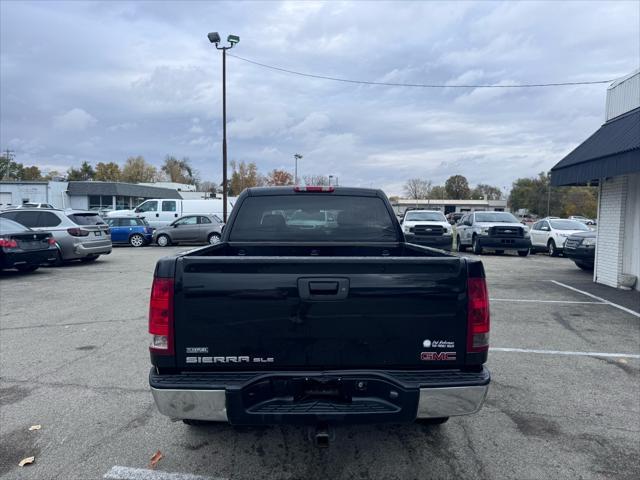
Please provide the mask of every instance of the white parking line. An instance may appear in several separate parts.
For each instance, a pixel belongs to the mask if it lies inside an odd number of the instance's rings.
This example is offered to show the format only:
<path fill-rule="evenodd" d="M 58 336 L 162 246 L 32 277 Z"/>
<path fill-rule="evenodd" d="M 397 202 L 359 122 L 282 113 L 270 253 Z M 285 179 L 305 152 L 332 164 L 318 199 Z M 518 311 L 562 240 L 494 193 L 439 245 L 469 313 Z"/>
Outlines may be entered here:
<path fill-rule="evenodd" d="M 512 302 L 535 303 L 546 303 L 569 304 L 588 304 L 605 305 L 609 304 L 606 302 L 584 301 L 578 301 L 556 300 L 549 300 L 527 299 L 508 299 L 490 298 L 490 302 Z"/>
<path fill-rule="evenodd" d="M 551 280 L 552 283 L 582 294 L 609 305 L 631 314 L 639 318 L 640 318 L 640 313 L 620 305 L 614 303 L 590 293 L 562 283 L 554 280 Z"/>
<path fill-rule="evenodd" d="M 111 470 L 104 475 L 103 479 L 114 480 L 214 480 L 214 477 L 203 476 L 185 473 L 172 473 L 155 470 L 134 468 L 119 466 L 113 466 Z M 219 476 L 216 480 L 222 480 Z"/>
<path fill-rule="evenodd" d="M 490 347 L 489 351 L 496 352 L 504 352 L 527 353 L 541 354 L 556 355 L 577 356 L 599 357 L 616 358 L 625 358 L 640 359 L 640 354 L 614 353 L 592 352 L 565 351 L 532 349 L 512 348 Z"/>

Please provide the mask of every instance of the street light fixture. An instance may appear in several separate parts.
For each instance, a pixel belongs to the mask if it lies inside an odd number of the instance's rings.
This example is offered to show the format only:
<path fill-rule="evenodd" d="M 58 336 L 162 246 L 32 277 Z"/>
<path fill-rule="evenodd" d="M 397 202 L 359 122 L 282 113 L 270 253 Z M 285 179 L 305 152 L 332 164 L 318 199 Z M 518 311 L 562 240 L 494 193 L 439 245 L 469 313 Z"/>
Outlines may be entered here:
<path fill-rule="evenodd" d="M 222 85 L 223 107 L 223 117 L 222 121 L 223 127 L 223 143 L 222 148 L 223 152 L 223 177 L 222 181 L 223 185 L 223 221 L 227 222 L 227 198 L 228 194 L 227 175 L 227 152 L 226 129 L 226 50 L 230 49 L 241 40 L 237 35 L 229 35 L 227 38 L 228 46 L 220 46 L 221 39 L 218 32 L 210 32 L 207 36 L 210 42 L 214 44 L 217 50 L 222 50 L 222 74 L 223 80 Z"/>
<path fill-rule="evenodd" d="M 295 168 L 294 183 L 297 187 L 298 183 L 298 160 L 302 159 L 303 157 L 303 155 L 297 153 L 295 155 L 294 153 L 295 164 Z"/>

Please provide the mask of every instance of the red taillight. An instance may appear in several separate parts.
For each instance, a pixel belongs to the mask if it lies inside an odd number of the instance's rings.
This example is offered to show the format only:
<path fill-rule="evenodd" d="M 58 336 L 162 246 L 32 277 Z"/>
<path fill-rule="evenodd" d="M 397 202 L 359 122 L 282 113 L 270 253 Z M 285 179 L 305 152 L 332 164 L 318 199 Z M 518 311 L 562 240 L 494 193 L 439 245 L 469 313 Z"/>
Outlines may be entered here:
<path fill-rule="evenodd" d="M 468 317 L 467 352 L 483 352 L 488 350 L 489 344 L 490 319 L 489 298 L 485 278 L 468 278 Z"/>
<path fill-rule="evenodd" d="M 48 244 L 56 247 L 57 243 L 54 237 L 48 237 Z"/>
<path fill-rule="evenodd" d="M 78 237 L 83 237 L 88 236 L 90 232 L 86 230 L 79 228 L 74 228 L 76 227 L 72 228 L 68 228 L 67 231 L 71 236 Z"/>
<path fill-rule="evenodd" d="M 17 241 L 13 239 L 9 238 L 0 238 L 0 248 L 17 248 Z"/>
<path fill-rule="evenodd" d="M 149 315 L 149 332 L 152 336 L 152 341 L 150 346 L 150 350 L 157 354 L 173 355 L 174 351 L 173 338 L 173 300 L 174 288 L 173 279 L 165 278 L 154 278 L 151 293 Z"/>
<path fill-rule="evenodd" d="M 335 191 L 335 187 L 331 186 L 295 186 L 294 189 L 295 192 L 333 192 Z"/>

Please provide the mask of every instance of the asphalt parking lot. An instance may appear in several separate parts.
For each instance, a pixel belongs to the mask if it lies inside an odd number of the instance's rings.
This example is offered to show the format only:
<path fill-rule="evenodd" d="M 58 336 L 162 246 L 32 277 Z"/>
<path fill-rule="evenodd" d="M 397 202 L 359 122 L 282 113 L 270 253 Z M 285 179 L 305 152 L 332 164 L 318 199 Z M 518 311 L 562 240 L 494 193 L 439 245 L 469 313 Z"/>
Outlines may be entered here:
<path fill-rule="evenodd" d="M 570 260 L 545 256 L 483 255 L 492 301 L 492 348 L 488 365 L 494 377 L 486 405 L 476 416 L 453 418 L 442 426 L 398 425 L 340 427 L 330 448 L 320 450 L 308 443 L 304 428 L 280 427 L 236 430 L 226 424 L 198 429 L 170 421 L 156 411 L 148 389 L 147 304 L 155 259 L 184 248 L 118 248 L 93 264 L 41 269 L 29 275 L 5 272 L 0 277 L 0 479 L 86 479 L 123 478 L 188 480 L 190 474 L 211 478 L 382 478 L 386 479 L 437 478 L 640 478 L 640 313 L 639 295 L 591 285 L 591 275 L 576 268 Z M 153 474 L 146 471 L 151 457 L 158 450 L 164 454 Z M 34 464 L 19 468 L 19 460 L 35 455 Z M 593 297 L 566 287 L 592 293 Z M 41 430 L 28 431 L 36 423 Z"/>

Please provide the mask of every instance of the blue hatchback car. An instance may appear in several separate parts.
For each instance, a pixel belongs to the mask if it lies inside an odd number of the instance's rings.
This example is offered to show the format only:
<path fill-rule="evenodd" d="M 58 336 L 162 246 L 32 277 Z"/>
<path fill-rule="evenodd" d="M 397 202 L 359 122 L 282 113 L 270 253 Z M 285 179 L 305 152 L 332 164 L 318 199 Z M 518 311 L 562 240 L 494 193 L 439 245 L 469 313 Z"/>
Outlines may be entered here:
<path fill-rule="evenodd" d="M 153 230 L 143 218 L 135 217 L 112 217 L 104 219 L 111 229 L 111 241 L 115 244 L 128 244 L 134 247 L 140 247 L 149 244 L 152 240 Z"/>

